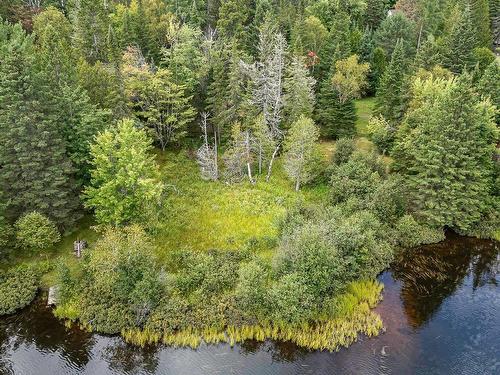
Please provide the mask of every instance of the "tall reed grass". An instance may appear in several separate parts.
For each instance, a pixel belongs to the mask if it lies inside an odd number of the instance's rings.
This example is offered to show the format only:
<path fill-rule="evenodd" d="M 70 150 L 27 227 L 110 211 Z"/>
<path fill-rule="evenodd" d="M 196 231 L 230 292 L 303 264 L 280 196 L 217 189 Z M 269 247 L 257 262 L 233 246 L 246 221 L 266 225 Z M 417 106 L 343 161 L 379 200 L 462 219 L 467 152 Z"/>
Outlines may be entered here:
<path fill-rule="evenodd" d="M 228 326 L 224 329 L 219 327 L 209 327 L 201 329 L 190 328 L 172 333 L 164 333 L 135 329 L 121 331 L 122 335 L 127 342 L 142 346 L 149 344 L 161 343 L 172 346 L 197 348 L 203 341 L 208 344 L 227 343 L 233 345 L 249 340 L 264 341 L 268 339 L 293 342 L 299 346 L 314 350 L 321 350 L 336 351 L 355 342 L 360 333 L 370 337 L 379 334 L 384 327 L 380 316 L 371 310 L 381 300 L 382 284 L 376 281 L 359 281 L 350 284 L 345 293 L 335 299 L 331 305 L 331 311 L 324 311 L 315 321 L 292 325 L 285 322 L 262 323 L 254 325 Z"/>

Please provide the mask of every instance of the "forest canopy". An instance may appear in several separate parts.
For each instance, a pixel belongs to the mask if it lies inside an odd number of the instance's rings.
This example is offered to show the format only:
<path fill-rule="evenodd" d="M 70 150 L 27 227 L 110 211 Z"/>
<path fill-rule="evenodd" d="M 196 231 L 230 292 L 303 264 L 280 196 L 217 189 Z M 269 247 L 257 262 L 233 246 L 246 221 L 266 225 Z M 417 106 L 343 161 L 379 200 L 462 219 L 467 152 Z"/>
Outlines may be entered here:
<path fill-rule="evenodd" d="M 177 0 L 6 0 L 0 6 L 0 314 L 9 314 L 31 302 L 40 286 L 57 286 L 60 295 L 54 314 L 90 330 L 121 335 L 135 344 L 157 343 L 198 346 L 200 342 L 282 339 L 313 349 L 336 350 L 355 341 L 359 333 L 376 335 L 384 325 L 372 308 L 379 302 L 383 286 L 375 278 L 404 249 L 445 239 L 445 230 L 483 238 L 500 238 L 500 174 L 499 135 L 500 78 L 498 1 L 482 0 L 281 0 Z M 81 259 L 70 252 L 74 241 L 89 240 Z"/>

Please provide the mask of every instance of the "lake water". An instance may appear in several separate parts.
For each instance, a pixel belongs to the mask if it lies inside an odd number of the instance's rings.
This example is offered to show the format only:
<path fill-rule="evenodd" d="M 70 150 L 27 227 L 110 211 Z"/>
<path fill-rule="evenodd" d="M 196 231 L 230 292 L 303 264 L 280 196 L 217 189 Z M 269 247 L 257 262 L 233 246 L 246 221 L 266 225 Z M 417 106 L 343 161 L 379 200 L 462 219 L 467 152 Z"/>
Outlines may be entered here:
<path fill-rule="evenodd" d="M 172 348 L 162 346 L 139 348 L 126 344 L 119 338 L 86 333 L 74 328 L 69 329 L 56 319 L 45 306 L 43 295 L 31 305 L 17 314 L 0 319 L 0 374 L 42 375 L 91 374 L 170 374 L 174 375 L 249 374 L 261 375 L 272 374 L 466 374 L 500 374 L 500 243 L 453 236 L 442 243 L 410 250 L 396 260 L 390 269 L 378 277 L 385 284 L 384 299 L 377 309 L 385 324 L 386 332 L 378 337 L 369 339 L 362 337 L 353 345 L 336 353 L 307 351 L 285 342 L 250 342 L 232 347 L 228 345 L 202 346 L 196 350 Z"/>

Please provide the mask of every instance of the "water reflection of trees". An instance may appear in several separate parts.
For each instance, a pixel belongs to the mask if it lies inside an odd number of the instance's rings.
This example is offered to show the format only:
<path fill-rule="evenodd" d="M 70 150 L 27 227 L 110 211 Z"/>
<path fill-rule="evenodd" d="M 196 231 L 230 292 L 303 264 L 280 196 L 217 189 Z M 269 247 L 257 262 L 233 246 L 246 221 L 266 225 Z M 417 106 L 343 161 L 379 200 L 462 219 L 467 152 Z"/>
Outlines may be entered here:
<path fill-rule="evenodd" d="M 121 338 L 117 338 L 111 341 L 109 345 L 103 350 L 102 357 L 108 364 L 111 369 L 119 373 L 128 374 L 146 373 L 151 374 L 155 374 L 159 363 L 158 355 L 157 354 L 160 346 L 147 346 L 143 348 L 125 343 Z"/>
<path fill-rule="evenodd" d="M 291 342 L 285 341 L 284 342 L 278 341 L 270 341 L 262 342 L 251 340 L 247 340 L 240 345 L 240 351 L 242 355 L 250 354 L 265 350 L 270 353 L 273 360 L 279 362 L 294 362 L 305 357 L 310 352 L 306 349 L 302 348 Z"/>
<path fill-rule="evenodd" d="M 14 350 L 23 345 L 29 346 L 34 345 L 39 352 L 59 352 L 61 357 L 66 361 L 68 366 L 72 368 L 82 368 L 88 363 L 91 357 L 91 350 L 94 344 L 94 340 L 91 334 L 82 331 L 77 328 L 68 328 L 54 317 L 50 309 L 45 307 L 46 296 L 39 296 L 34 302 L 23 310 L 11 316 L 5 317 L 0 320 L 0 330 L 3 331 L 0 337 L 0 350 L 4 352 L 0 354 L 3 358 L 10 349 Z"/>
<path fill-rule="evenodd" d="M 454 293 L 457 288 L 461 286 L 466 276 L 470 276 L 472 280 L 472 287 L 475 289 L 487 284 L 496 284 L 496 276 L 498 272 L 499 262 L 498 258 L 499 250 L 498 243 L 494 242 L 453 236 L 447 240 L 438 244 L 407 250 L 398 256 L 392 267 L 394 277 L 402 282 L 401 298 L 408 321 L 412 327 L 417 328 L 426 323 L 439 308 L 444 299 Z"/>

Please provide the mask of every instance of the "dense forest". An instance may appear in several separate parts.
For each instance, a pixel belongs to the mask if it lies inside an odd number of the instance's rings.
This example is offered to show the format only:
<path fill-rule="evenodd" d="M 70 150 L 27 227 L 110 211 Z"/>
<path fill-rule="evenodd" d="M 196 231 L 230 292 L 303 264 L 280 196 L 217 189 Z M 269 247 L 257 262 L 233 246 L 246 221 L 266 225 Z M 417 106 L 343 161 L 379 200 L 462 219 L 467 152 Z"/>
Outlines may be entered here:
<path fill-rule="evenodd" d="M 359 334 L 376 335 L 384 328 L 381 318 L 371 310 L 380 300 L 383 287 L 375 278 L 404 249 L 443 240 L 446 230 L 473 237 L 500 239 L 500 155 L 499 151 L 500 89 L 500 2 L 493 0 L 3 0 L 0 7 L 0 315 L 12 313 L 31 302 L 40 288 L 55 287 L 58 296 L 54 315 L 89 330 L 111 334 L 120 333 L 129 341 L 141 345 L 158 342 L 196 347 L 203 340 L 207 343 L 273 339 L 289 340 L 307 348 L 335 350 L 354 341 Z M 72 253 L 74 240 L 88 242 L 81 258 Z"/>

